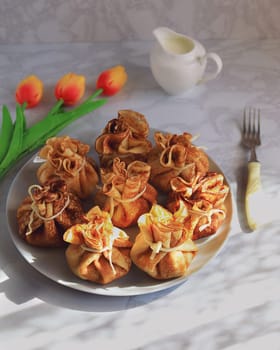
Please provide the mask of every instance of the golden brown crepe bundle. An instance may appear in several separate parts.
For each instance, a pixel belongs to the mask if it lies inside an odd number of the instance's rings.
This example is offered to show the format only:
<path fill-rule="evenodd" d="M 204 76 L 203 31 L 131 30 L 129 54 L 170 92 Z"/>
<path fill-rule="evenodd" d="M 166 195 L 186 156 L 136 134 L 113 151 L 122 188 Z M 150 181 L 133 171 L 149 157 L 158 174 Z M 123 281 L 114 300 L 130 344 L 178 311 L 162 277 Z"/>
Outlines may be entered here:
<path fill-rule="evenodd" d="M 191 221 L 193 226 L 195 222 L 194 230 L 192 238 L 194 240 L 214 234 L 221 225 L 225 218 L 226 214 L 224 203 L 229 191 L 229 187 L 225 184 L 223 175 L 214 172 L 210 172 L 202 177 L 195 177 L 190 183 L 179 177 L 177 177 L 171 180 L 172 193 L 170 192 L 167 204 L 168 209 L 172 212 L 175 212 L 181 206 L 182 202 L 188 210 L 188 216 L 186 223 Z"/>
<path fill-rule="evenodd" d="M 138 160 L 145 161 L 148 153 L 151 150 L 152 146 L 151 142 L 147 139 L 149 132 L 149 126 L 144 115 L 131 110 L 120 110 L 118 113 L 118 118 L 113 119 L 108 122 L 100 136 L 96 139 L 95 146 L 96 151 L 99 155 L 101 167 L 104 168 L 111 168 L 114 157 L 118 157 L 128 165 L 131 161 Z"/>
<path fill-rule="evenodd" d="M 46 145 L 40 150 L 39 155 L 41 158 L 47 160 L 38 168 L 37 175 L 40 184 L 44 184 L 54 178 L 59 178 L 65 181 L 69 190 L 73 191 L 79 198 L 83 199 L 87 197 L 95 190 L 98 179 L 97 169 L 93 160 L 86 156 L 89 151 L 89 145 L 83 143 L 76 139 L 71 138 L 68 136 L 63 136 L 59 137 L 54 137 L 47 140 Z"/>
<path fill-rule="evenodd" d="M 160 132 L 156 132 L 154 135 L 156 145 L 149 154 L 147 162 L 151 165 L 151 183 L 159 190 L 165 192 L 169 192 L 171 188 L 170 183 L 171 179 L 177 176 L 180 176 L 184 179 L 188 180 L 192 178 L 198 173 L 203 175 L 209 170 L 209 163 L 207 155 L 199 148 L 193 145 L 191 141 L 192 139 L 192 135 L 188 133 L 183 133 L 182 135 L 170 134 L 164 134 Z"/>
<path fill-rule="evenodd" d="M 17 218 L 20 236 L 28 243 L 35 246 L 46 247 L 58 247 L 64 245 L 63 234 L 66 229 L 77 223 L 84 222 L 84 213 L 79 198 L 73 193 L 68 191 L 66 185 L 62 180 L 58 180 L 45 185 L 46 186 L 33 185 L 29 187 L 29 194 L 22 202 L 17 211 Z"/>
<path fill-rule="evenodd" d="M 192 228 L 188 230 L 184 224 L 184 218 L 187 214 L 183 212 L 187 209 L 183 206 L 173 214 L 161 206 L 156 204 L 151 209 L 149 213 L 144 214 L 139 218 L 138 223 L 140 231 L 131 250 L 131 256 L 132 260 L 137 266 L 155 279 L 170 279 L 186 275 L 189 267 L 198 249 L 191 238 Z"/>
<path fill-rule="evenodd" d="M 75 275 L 82 279 L 102 284 L 106 284 L 127 274 L 131 266 L 130 250 L 132 245 L 127 234 L 123 231 L 113 226 L 108 212 L 101 211 L 99 207 L 94 207 L 88 212 L 87 216 L 88 222 L 83 224 L 73 226 L 66 231 L 64 235 L 64 240 L 70 244 L 66 250 L 66 257 L 69 267 Z"/>
<path fill-rule="evenodd" d="M 128 227 L 136 223 L 140 215 L 149 211 L 153 203 L 155 203 L 157 198 L 157 192 L 148 182 L 150 174 L 150 167 L 147 163 L 139 161 L 135 161 L 129 164 L 126 169 L 126 164 L 116 157 L 113 162 L 113 166 L 111 171 L 106 171 L 101 168 L 101 179 L 103 183 L 102 189 L 96 193 L 95 200 L 95 204 L 99 205 L 104 210 L 110 213 L 114 225 L 123 228 Z"/>

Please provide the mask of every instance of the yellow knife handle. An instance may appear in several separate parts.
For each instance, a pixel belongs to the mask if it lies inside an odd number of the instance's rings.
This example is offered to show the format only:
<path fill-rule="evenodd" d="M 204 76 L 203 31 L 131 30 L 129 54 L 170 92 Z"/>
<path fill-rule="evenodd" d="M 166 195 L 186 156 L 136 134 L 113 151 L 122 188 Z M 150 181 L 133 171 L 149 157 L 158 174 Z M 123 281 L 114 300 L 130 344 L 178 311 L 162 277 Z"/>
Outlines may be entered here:
<path fill-rule="evenodd" d="M 262 188 L 260 175 L 261 165 L 259 162 L 248 162 L 248 179 L 245 197 L 245 207 L 248 224 L 251 229 L 254 230 L 258 227 L 258 221 L 260 221 L 260 216 L 261 214 L 259 210 L 261 206 L 260 203 Z"/>

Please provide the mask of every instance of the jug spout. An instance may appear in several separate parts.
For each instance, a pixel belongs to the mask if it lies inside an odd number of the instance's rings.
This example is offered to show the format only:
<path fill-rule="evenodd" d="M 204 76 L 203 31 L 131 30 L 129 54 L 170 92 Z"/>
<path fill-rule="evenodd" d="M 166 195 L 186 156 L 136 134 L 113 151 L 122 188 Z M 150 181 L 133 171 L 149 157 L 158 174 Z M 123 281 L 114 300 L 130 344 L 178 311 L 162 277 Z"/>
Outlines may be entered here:
<path fill-rule="evenodd" d="M 189 38 L 182 34 L 180 34 L 172 30 L 167 27 L 159 27 L 155 29 L 154 28 L 153 33 L 159 44 L 164 51 L 168 53 L 178 55 L 185 54 L 191 52 L 194 48 L 194 42 Z"/>
<path fill-rule="evenodd" d="M 154 28 L 153 33 L 158 42 L 165 51 L 166 49 L 166 42 L 171 40 L 176 37 L 177 33 L 170 29 L 166 27 L 159 27 L 155 29 Z"/>
<path fill-rule="evenodd" d="M 163 44 L 166 39 L 172 39 L 174 36 L 179 35 L 174 31 L 172 30 L 167 27 L 159 27 L 155 29 L 154 28 L 153 33 L 154 35 L 160 44 Z"/>

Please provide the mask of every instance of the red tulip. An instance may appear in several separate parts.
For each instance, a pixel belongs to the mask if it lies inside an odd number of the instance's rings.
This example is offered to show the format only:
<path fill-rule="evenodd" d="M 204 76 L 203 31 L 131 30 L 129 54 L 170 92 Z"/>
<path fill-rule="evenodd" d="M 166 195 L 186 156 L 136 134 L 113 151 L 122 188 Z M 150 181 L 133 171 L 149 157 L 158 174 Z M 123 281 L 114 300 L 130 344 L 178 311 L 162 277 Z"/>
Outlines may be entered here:
<path fill-rule="evenodd" d="M 97 89 L 101 89 L 103 90 L 103 94 L 106 95 L 111 96 L 117 93 L 125 84 L 127 80 L 127 74 L 124 67 L 120 65 L 117 65 L 107 70 L 102 72 L 99 76 L 96 82 L 96 87 Z"/>
<path fill-rule="evenodd" d="M 70 72 L 59 79 L 55 87 L 55 96 L 57 100 L 63 100 L 65 105 L 73 105 L 77 103 L 83 96 L 85 91 L 85 84 L 86 78 L 82 75 L 78 75 L 74 73 Z"/>
<path fill-rule="evenodd" d="M 15 99 L 21 105 L 25 103 L 26 104 L 26 108 L 30 108 L 34 107 L 41 101 L 43 94 L 43 84 L 41 80 L 36 76 L 34 75 L 30 75 L 23 79 L 18 85 L 16 89 Z"/>

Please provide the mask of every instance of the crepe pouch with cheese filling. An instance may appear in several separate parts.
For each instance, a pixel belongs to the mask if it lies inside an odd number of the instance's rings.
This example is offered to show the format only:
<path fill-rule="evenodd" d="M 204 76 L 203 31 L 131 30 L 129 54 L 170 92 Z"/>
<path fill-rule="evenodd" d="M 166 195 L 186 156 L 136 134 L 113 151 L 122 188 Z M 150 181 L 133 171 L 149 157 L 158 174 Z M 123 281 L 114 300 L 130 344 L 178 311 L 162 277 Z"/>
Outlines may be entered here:
<path fill-rule="evenodd" d="M 83 143 L 76 139 L 71 138 L 68 136 L 61 136 L 59 137 L 55 137 L 48 139 L 45 146 L 39 151 L 39 157 L 46 160 L 39 168 L 37 172 L 37 176 L 40 184 L 44 184 L 50 180 L 50 179 L 57 178 L 64 180 L 67 185 L 69 190 L 73 191 L 79 198 L 83 199 L 92 194 L 95 189 L 99 179 L 96 165 L 93 159 L 87 156 L 89 149 L 89 145 Z"/>
<path fill-rule="evenodd" d="M 170 183 L 171 179 L 177 176 L 180 176 L 186 180 L 189 180 L 196 176 L 198 173 L 202 175 L 208 171 L 209 167 L 209 161 L 207 156 L 202 149 L 197 147 L 192 144 L 192 135 L 188 133 L 184 133 L 180 135 L 157 132 L 154 135 L 156 145 L 153 148 L 149 154 L 147 162 L 151 167 L 151 183 L 159 190 L 163 192 L 169 192 L 171 188 Z"/>
<path fill-rule="evenodd" d="M 139 161 L 134 161 L 126 167 L 126 164 L 118 158 L 114 158 L 113 165 L 111 172 L 101 169 L 101 179 L 103 183 L 102 189 L 95 194 L 95 204 L 100 206 L 104 210 L 110 213 L 113 224 L 119 227 L 124 228 L 128 227 L 136 223 L 139 216 L 146 212 L 148 212 L 157 199 L 157 192 L 154 187 L 149 184 L 150 167 L 147 163 Z"/>
<path fill-rule="evenodd" d="M 149 126 L 144 115 L 141 114 L 132 110 L 120 110 L 118 113 L 118 117 L 113 119 L 108 122 L 100 136 L 95 140 L 95 148 L 100 160 L 100 164 L 102 168 L 111 168 L 114 157 L 118 157 L 128 165 L 132 161 L 137 160 L 146 161 L 147 155 L 152 148 L 152 144 L 147 138 L 149 134 Z"/>
<path fill-rule="evenodd" d="M 186 221 L 196 222 L 192 238 L 194 240 L 214 234 L 224 221 L 226 214 L 226 209 L 224 203 L 229 191 L 229 187 L 225 184 L 223 175 L 215 172 L 208 172 L 204 177 L 197 177 L 191 182 L 186 181 L 180 177 L 177 177 L 171 180 L 172 191 L 169 193 L 169 197 L 167 201 L 167 207 L 171 212 L 175 212 L 181 206 L 182 202 L 186 207 L 188 211 L 188 217 Z"/>
<path fill-rule="evenodd" d="M 28 243 L 35 246 L 46 247 L 57 247 L 64 246 L 63 235 L 66 229 L 77 223 L 84 222 L 84 212 L 79 198 L 73 193 L 69 191 L 65 182 L 61 180 L 57 180 L 43 186 L 37 185 L 31 185 L 28 190 L 29 194 L 21 203 L 17 210 L 17 219 L 19 231 L 19 235 Z"/>
<path fill-rule="evenodd" d="M 131 265 L 130 251 L 132 244 L 127 234 L 123 231 L 113 226 L 109 214 L 96 206 L 91 209 L 86 216 L 88 223 L 75 225 L 67 230 L 64 234 L 64 239 L 69 245 L 66 250 L 66 259 L 70 268 L 75 275 L 82 279 L 101 284 L 107 284 L 126 275 L 130 269 Z"/>
<path fill-rule="evenodd" d="M 160 205 L 154 204 L 149 213 L 143 214 L 138 221 L 139 231 L 131 250 L 131 257 L 133 262 L 140 269 L 144 271 L 149 275 L 156 279 L 162 280 L 174 278 L 187 275 L 190 265 L 197 252 L 197 247 L 191 238 L 192 228 L 188 230 L 184 224 L 184 218 L 187 214 L 183 205 L 174 215 Z"/>

